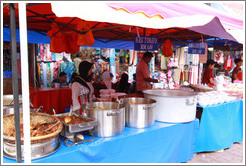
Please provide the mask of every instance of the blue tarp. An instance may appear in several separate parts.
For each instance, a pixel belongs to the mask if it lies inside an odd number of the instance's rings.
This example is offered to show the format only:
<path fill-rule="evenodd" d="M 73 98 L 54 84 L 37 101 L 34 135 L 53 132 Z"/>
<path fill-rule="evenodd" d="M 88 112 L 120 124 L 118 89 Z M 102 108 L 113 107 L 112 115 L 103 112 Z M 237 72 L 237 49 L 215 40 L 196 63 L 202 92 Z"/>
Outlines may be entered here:
<path fill-rule="evenodd" d="M 108 48 L 125 49 L 134 49 L 134 42 L 132 41 L 123 41 L 119 40 L 115 41 L 111 41 L 107 43 L 102 42 L 95 39 L 95 42 L 93 46 L 90 47 Z M 38 33 L 37 32 L 28 30 L 27 32 L 28 42 L 28 43 L 43 44 L 50 44 L 50 38 L 42 34 Z M 6 42 L 10 42 L 10 29 L 8 28 L 3 28 L 3 41 Z M 16 39 L 18 43 L 20 41 L 19 36 L 19 29 L 16 29 Z M 103 41 L 109 41 L 106 39 L 99 39 Z M 85 47 L 87 46 L 82 46 Z M 44 34 L 46 34 L 45 32 Z"/>
<path fill-rule="evenodd" d="M 198 135 L 195 148 L 195 152 L 214 151 L 223 149 L 230 148 L 234 142 L 243 142 L 243 100 L 237 100 L 235 101 L 229 102 L 212 106 L 203 107 L 202 117 L 201 117 Z"/>
<path fill-rule="evenodd" d="M 154 126 L 141 129 L 125 127 L 125 130 L 120 135 L 104 138 L 96 137 L 92 142 L 66 147 L 64 144 L 64 137 L 61 141 L 61 147 L 55 153 L 43 158 L 38 159 L 31 161 L 34 163 L 173 163 L 188 162 L 193 156 L 197 133 L 199 128 L 199 120 L 197 119 L 188 123 L 178 123 L 176 124 L 160 122 L 155 122 Z M 10 159 L 3 157 L 3 163 L 16 163 L 16 160 Z"/>
<path fill-rule="evenodd" d="M 38 33 L 34 31 L 29 31 L 28 29 L 27 33 L 28 43 L 43 44 L 49 44 L 50 42 L 50 38 L 42 34 Z M 3 28 L 3 41 L 6 42 L 10 42 L 11 40 L 10 33 L 10 29 L 8 28 Z M 19 29 L 16 29 L 16 38 L 17 42 L 20 42 L 19 31 Z"/>

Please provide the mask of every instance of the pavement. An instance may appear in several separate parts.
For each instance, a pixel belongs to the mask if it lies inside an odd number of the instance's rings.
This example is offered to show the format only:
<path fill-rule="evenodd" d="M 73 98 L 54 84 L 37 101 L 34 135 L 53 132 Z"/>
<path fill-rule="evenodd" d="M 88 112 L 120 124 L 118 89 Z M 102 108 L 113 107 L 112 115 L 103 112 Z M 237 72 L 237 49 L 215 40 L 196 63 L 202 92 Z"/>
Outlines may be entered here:
<path fill-rule="evenodd" d="M 218 164 L 227 163 L 234 163 L 238 165 L 245 165 L 245 161 L 244 156 L 245 156 L 244 149 L 244 143 L 235 143 L 228 149 L 224 149 L 216 151 L 211 152 L 207 152 L 195 153 L 193 157 L 194 158 L 190 160 L 186 163 L 220 163 Z"/>

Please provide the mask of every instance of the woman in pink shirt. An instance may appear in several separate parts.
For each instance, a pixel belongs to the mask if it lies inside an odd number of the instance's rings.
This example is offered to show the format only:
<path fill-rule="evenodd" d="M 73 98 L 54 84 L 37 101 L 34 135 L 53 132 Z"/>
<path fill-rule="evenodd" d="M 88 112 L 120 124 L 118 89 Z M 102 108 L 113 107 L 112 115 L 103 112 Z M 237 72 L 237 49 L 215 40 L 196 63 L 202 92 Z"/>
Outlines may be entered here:
<path fill-rule="evenodd" d="M 151 60 L 153 56 L 153 54 L 152 53 L 147 51 L 148 52 L 145 52 L 142 58 L 137 65 L 136 74 L 136 87 L 138 92 L 142 94 L 142 91 L 147 89 L 151 89 L 151 85 L 150 82 L 152 82 L 157 83 L 158 81 L 159 80 L 150 78 L 149 68 L 148 65 Z"/>

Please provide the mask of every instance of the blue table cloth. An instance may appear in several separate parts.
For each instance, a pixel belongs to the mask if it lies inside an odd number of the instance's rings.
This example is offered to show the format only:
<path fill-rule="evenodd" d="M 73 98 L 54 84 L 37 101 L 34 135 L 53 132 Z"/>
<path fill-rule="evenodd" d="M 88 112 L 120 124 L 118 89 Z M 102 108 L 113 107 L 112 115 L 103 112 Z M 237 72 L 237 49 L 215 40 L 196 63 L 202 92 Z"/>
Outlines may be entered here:
<path fill-rule="evenodd" d="M 62 144 L 58 151 L 46 157 L 38 159 L 32 160 L 32 163 L 175 163 L 186 162 L 193 157 L 196 139 L 199 127 L 199 120 L 197 119 L 191 122 L 187 123 L 172 124 L 170 123 L 155 122 L 154 126 L 142 129 L 130 128 L 126 127 L 123 133 L 116 136 L 105 138 L 95 137 L 94 141 L 83 144 L 66 147 L 64 144 L 64 138 L 60 139 Z M 14 159 L 3 158 L 3 163 L 17 163 Z"/>
<path fill-rule="evenodd" d="M 243 100 L 236 100 L 234 101 L 225 103 L 211 106 L 203 107 L 203 110 L 200 122 L 199 130 L 198 134 L 195 148 L 195 152 L 213 151 L 228 148 L 230 148 L 234 142 L 243 142 Z"/>

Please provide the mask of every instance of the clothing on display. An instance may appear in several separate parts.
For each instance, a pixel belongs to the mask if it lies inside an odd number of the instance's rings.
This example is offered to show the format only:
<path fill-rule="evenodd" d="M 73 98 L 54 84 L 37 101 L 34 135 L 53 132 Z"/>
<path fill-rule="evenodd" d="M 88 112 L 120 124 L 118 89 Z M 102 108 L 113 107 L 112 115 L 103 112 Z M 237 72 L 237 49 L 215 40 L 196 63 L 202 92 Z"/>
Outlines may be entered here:
<path fill-rule="evenodd" d="M 173 55 L 172 50 L 172 44 L 170 40 L 168 38 L 162 46 L 162 55 L 164 55 L 166 57 L 171 57 Z"/>

